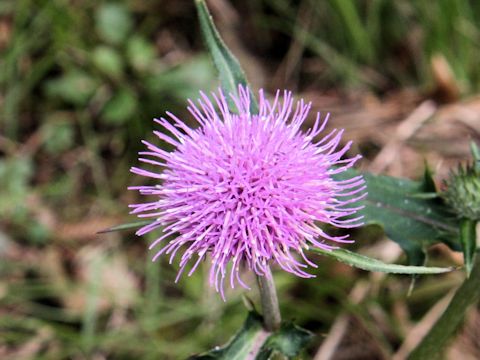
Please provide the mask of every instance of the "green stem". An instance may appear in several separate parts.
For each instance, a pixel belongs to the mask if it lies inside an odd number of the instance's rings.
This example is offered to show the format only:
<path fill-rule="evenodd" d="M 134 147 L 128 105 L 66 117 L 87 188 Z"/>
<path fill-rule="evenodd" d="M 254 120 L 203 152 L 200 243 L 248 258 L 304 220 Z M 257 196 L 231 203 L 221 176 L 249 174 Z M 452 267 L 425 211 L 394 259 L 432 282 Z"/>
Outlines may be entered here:
<path fill-rule="evenodd" d="M 468 278 L 472 270 L 475 254 L 476 256 L 476 222 L 477 221 L 465 218 L 460 220 L 460 240 L 464 257 L 464 262 L 466 270 L 467 276 Z"/>
<path fill-rule="evenodd" d="M 441 357 L 442 351 L 450 338 L 452 337 L 460 325 L 468 308 L 473 304 L 480 300 L 480 256 L 476 256 L 470 276 L 460 287 L 456 292 L 445 312 L 443 314 L 433 326 L 429 333 L 425 337 L 413 352 L 409 355 L 409 360 L 414 360 L 433 359 Z"/>
<path fill-rule="evenodd" d="M 281 324 L 281 318 L 276 290 L 272 275 L 269 267 L 267 266 L 264 276 L 257 276 L 257 280 L 259 288 L 261 300 L 264 323 L 265 330 L 272 332 L 278 330 Z"/>

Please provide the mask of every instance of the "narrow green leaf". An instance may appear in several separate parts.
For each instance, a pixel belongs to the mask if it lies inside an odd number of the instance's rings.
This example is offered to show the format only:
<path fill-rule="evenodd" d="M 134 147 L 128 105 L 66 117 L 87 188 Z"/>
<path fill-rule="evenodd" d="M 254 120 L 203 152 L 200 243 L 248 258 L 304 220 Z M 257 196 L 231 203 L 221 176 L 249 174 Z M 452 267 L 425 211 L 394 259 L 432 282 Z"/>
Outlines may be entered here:
<path fill-rule="evenodd" d="M 110 232 L 121 231 L 128 230 L 141 227 L 149 224 L 153 221 L 150 220 L 145 220 L 147 221 L 140 221 L 128 223 L 126 223 L 118 225 L 105 229 L 98 231 L 97 234 L 109 233 Z"/>
<path fill-rule="evenodd" d="M 284 323 L 280 329 L 274 333 L 269 333 L 262 328 L 263 320 L 260 315 L 252 311 L 249 314 L 242 328 L 233 338 L 229 343 L 222 347 L 218 347 L 203 354 L 191 356 L 190 360 L 242 360 L 247 359 L 264 360 L 271 359 L 273 354 L 281 354 L 289 359 L 299 355 L 301 351 L 314 335 L 308 331 L 290 323 Z"/>
<path fill-rule="evenodd" d="M 472 270 L 475 254 L 476 256 L 476 221 L 469 219 L 462 219 L 460 222 L 460 241 L 462 248 L 467 276 L 469 276 Z"/>
<path fill-rule="evenodd" d="M 343 249 L 337 249 L 329 251 L 316 248 L 315 249 L 311 249 L 311 251 L 333 258 L 338 261 L 354 267 L 369 271 L 400 274 L 435 274 L 448 272 L 454 270 L 454 268 L 450 267 L 445 268 L 441 267 L 410 266 L 394 264 L 388 264 L 376 259 L 362 255 Z"/>
<path fill-rule="evenodd" d="M 359 203 L 365 207 L 361 211 L 366 225 L 373 224 L 381 226 L 389 238 L 399 244 L 407 254 L 410 265 L 422 265 L 425 259 L 424 248 L 440 242 L 445 243 L 455 250 L 459 250 L 459 234 L 455 218 L 451 214 L 441 199 L 421 196 L 429 186 L 423 182 L 385 176 L 378 176 L 364 172 L 363 176 L 367 185 L 368 197 Z M 353 169 L 335 176 L 339 179 L 352 177 L 361 174 Z"/>
<path fill-rule="evenodd" d="M 221 85 L 226 94 L 237 94 L 237 88 L 239 84 L 248 85 L 245 74 L 238 61 L 230 51 L 220 36 L 214 24 L 211 16 L 204 0 L 195 0 L 201 29 L 203 37 L 219 74 Z M 251 106 L 250 111 L 253 113 L 258 113 L 258 105 L 254 97 L 255 96 L 251 96 Z M 232 112 L 235 107 L 230 104 Z"/>

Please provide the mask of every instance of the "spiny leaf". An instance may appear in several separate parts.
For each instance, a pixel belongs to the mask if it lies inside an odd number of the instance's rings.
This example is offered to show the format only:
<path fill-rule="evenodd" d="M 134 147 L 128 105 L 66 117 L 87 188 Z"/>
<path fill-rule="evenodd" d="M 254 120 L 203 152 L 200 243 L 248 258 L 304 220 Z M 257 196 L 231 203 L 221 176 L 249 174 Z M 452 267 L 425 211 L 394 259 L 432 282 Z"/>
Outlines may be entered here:
<path fill-rule="evenodd" d="M 299 327 L 292 323 L 285 323 L 278 332 L 270 336 L 263 346 L 256 360 L 266 360 L 271 359 L 274 353 L 278 353 L 283 355 L 288 358 L 295 358 L 314 336 L 311 332 Z"/>
<path fill-rule="evenodd" d="M 425 167 L 423 179 L 421 188 L 422 186 L 423 193 L 428 194 L 435 194 L 437 193 L 437 189 L 433 177 L 433 173 L 427 162 L 425 162 Z"/>
<path fill-rule="evenodd" d="M 459 251 L 459 235 L 455 219 L 440 199 L 418 196 L 424 193 L 426 184 L 410 180 L 385 176 L 378 176 L 364 172 L 363 176 L 367 185 L 368 197 L 360 202 L 360 205 L 364 205 L 364 209 L 360 211 L 364 217 L 364 224 L 375 224 L 381 226 L 389 238 L 398 243 L 407 254 L 410 265 L 422 265 L 425 259 L 425 248 L 439 242 L 445 243 L 454 249 Z M 359 175 L 356 170 L 350 170 L 334 176 L 339 179 L 344 179 Z"/>
<path fill-rule="evenodd" d="M 252 311 L 249 314 L 241 330 L 225 346 L 216 348 L 203 354 L 191 356 L 190 360 L 242 360 L 246 359 L 265 360 L 270 359 L 274 353 L 279 353 L 289 359 L 299 355 L 301 351 L 313 336 L 310 332 L 295 325 L 290 323 L 284 323 L 280 329 L 276 332 L 272 333 L 265 331 L 262 325 L 263 321 L 262 317 L 258 314 Z"/>

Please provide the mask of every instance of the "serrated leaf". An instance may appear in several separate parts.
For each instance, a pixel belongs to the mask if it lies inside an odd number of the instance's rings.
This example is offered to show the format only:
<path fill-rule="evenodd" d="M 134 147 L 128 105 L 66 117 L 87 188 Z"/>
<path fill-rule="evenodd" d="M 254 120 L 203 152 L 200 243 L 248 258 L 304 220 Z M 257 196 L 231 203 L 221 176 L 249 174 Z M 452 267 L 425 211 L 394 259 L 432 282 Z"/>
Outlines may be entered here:
<path fill-rule="evenodd" d="M 239 84 L 248 85 L 244 72 L 238 61 L 233 55 L 223 41 L 214 24 L 204 0 L 195 0 L 202 34 L 205 42 L 211 55 L 218 72 L 222 88 L 227 94 L 237 94 L 237 88 Z M 250 109 L 252 113 L 258 113 L 258 105 L 254 97 L 251 95 L 251 107 Z M 230 104 L 232 112 L 235 107 Z"/>
<path fill-rule="evenodd" d="M 363 173 L 367 185 L 368 197 L 359 203 L 365 207 L 361 212 L 364 217 L 364 224 L 375 224 L 381 226 L 389 238 L 399 244 L 408 255 L 409 265 L 422 265 L 425 259 L 425 248 L 439 242 L 445 243 L 455 250 L 459 249 L 459 235 L 455 219 L 439 198 L 425 198 L 419 195 L 425 192 L 425 183 L 404 179 Z M 335 176 L 339 178 L 349 178 L 360 174 L 354 170 L 350 170 Z"/>
<path fill-rule="evenodd" d="M 250 312 L 241 330 L 225 346 L 216 348 L 208 352 L 190 357 L 190 360 L 242 360 L 246 359 L 265 360 L 269 359 L 273 353 L 279 353 L 290 359 L 298 355 L 304 347 L 311 339 L 313 335 L 308 331 L 290 323 L 284 323 L 280 329 L 274 333 L 270 333 L 265 330 L 262 325 L 262 317 L 258 314 L 254 312 Z"/>
<path fill-rule="evenodd" d="M 344 249 L 326 250 L 316 248 L 311 250 L 311 251 L 330 257 L 345 264 L 364 270 L 378 272 L 401 274 L 435 274 L 448 272 L 455 269 L 451 267 L 437 267 L 415 266 L 409 266 L 394 264 L 388 264 L 376 259 Z"/>
<path fill-rule="evenodd" d="M 242 328 L 225 346 L 216 348 L 206 353 L 190 357 L 191 360 L 223 359 L 240 360 L 244 359 L 253 351 L 258 351 L 268 336 L 268 333 L 263 329 L 262 324 L 261 317 L 257 314 L 253 312 L 250 312 Z"/>
<path fill-rule="evenodd" d="M 299 327 L 292 323 L 288 323 L 283 325 L 279 331 L 270 336 L 262 348 L 256 360 L 269 360 L 274 353 L 278 353 L 290 359 L 299 355 L 302 350 L 314 336 L 311 332 Z"/>

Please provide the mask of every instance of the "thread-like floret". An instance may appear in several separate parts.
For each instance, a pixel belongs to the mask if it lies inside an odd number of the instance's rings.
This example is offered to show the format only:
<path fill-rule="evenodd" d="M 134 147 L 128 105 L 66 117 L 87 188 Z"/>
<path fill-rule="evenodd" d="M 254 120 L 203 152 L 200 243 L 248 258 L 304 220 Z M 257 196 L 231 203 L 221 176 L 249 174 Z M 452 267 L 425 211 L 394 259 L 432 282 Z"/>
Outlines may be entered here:
<path fill-rule="evenodd" d="M 153 222 L 137 231 L 138 236 L 160 228 L 162 235 L 150 245 L 150 249 L 156 249 L 155 260 L 162 254 L 168 254 L 171 263 L 181 249 L 179 277 L 190 263 L 189 276 L 193 273 L 201 261 L 207 259 L 211 260 L 210 283 L 224 297 L 223 284 L 227 278 L 233 288 L 236 282 L 248 288 L 240 277 L 240 266 L 244 264 L 258 275 L 263 276 L 269 263 L 276 263 L 284 270 L 301 277 L 312 277 L 307 268 L 317 266 L 305 256 L 304 251 L 311 246 L 326 249 L 335 248 L 334 244 L 353 242 L 346 236 L 329 236 L 321 227 L 322 223 L 342 228 L 349 228 L 361 225 L 361 216 L 354 215 L 361 208 L 355 203 L 366 194 L 364 180 L 360 175 L 339 182 L 331 176 L 353 166 L 360 157 L 343 158 L 351 146 L 351 142 L 338 149 L 343 130 L 334 130 L 320 138 L 330 115 L 322 119 L 318 113 L 311 129 L 303 133 L 300 129 L 309 113 L 312 104 L 299 100 L 295 104 L 290 91 L 278 92 L 271 102 L 259 91 L 259 114 L 250 114 L 250 90 L 240 86 L 238 96 L 229 95 L 236 107 L 236 113 L 230 112 L 227 98 L 220 90 L 212 95 L 212 100 L 202 93 L 197 103 L 189 101 L 188 110 L 199 125 L 195 130 L 167 111 L 168 118 L 154 119 L 166 132 L 154 131 L 159 140 L 175 147 L 174 152 L 168 152 L 156 145 L 143 140 L 147 150 L 140 152 L 139 161 L 159 168 L 155 171 L 132 167 L 132 173 L 158 180 L 157 185 L 130 187 L 150 197 L 151 202 L 130 205 L 133 213 L 142 218 L 154 218 Z"/>

